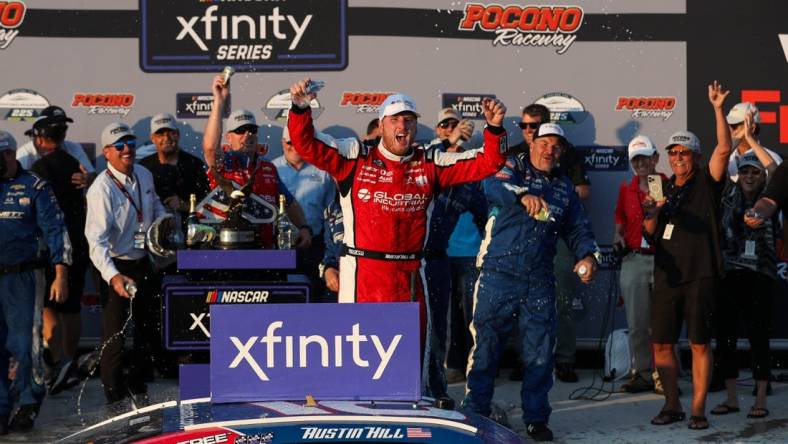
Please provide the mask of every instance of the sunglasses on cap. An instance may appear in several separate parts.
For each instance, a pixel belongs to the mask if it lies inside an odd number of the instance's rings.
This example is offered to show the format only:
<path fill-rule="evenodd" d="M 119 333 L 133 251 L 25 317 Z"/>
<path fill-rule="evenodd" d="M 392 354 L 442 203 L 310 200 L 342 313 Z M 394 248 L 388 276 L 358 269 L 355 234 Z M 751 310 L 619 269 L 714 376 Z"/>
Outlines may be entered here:
<path fill-rule="evenodd" d="M 525 129 L 528 128 L 536 130 L 542 124 L 539 122 L 519 122 L 518 125 L 521 129 Z"/>
<path fill-rule="evenodd" d="M 135 149 L 137 144 L 137 143 L 136 139 L 128 139 L 126 140 L 121 140 L 111 144 L 115 149 L 122 152 L 127 145 L 130 149 Z"/>
<path fill-rule="evenodd" d="M 454 119 L 449 119 L 439 123 L 438 126 L 439 127 L 443 129 L 452 128 L 456 127 L 458 124 L 460 122 Z"/>
<path fill-rule="evenodd" d="M 692 150 L 688 150 L 668 149 L 667 152 L 668 156 L 673 157 L 679 156 L 683 158 L 691 156 L 693 152 Z"/>
<path fill-rule="evenodd" d="M 251 134 L 252 135 L 256 135 L 258 132 L 258 128 L 254 126 L 244 126 L 231 131 L 231 132 L 237 135 L 243 135 L 247 133 Z"/>

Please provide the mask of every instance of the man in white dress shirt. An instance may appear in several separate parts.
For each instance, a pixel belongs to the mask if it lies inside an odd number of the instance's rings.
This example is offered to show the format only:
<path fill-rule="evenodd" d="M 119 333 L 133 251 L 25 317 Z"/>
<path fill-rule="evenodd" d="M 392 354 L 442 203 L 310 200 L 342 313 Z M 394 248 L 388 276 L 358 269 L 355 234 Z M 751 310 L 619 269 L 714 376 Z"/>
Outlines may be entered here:
<path fill-rule="evenodd" d="M 158 290 L 147 283 L 146 277 L 152 273 L 146 252 L 145 233 L 156 218 L 167 213 L 155 191 L 152 174 L 142 166 L 134 164 L 136 137 L 126 124 L 116 121 L 102 131 L 101 142 L 108 165 L 107 169 L 99 174 L 87 193 L 87 222 L 85 232 L 89 245 L 91 260 L 109 286 L 108 294 L 102 297 L 102 342 L 110 340 L 101 356 L 100 369 L 101 377 L 108 404 L 130 396 L 137 407 L 147 401 L 145 379 L 152 371 L 151 353 L 160 343 L 157 323 L 159 306 Z M 123 336 L 117 334 L 125 323 L 132 296 L 131 312 L 136 325 L 129 377 L 124 379 L 122 370 Z M 137 286 L 136 295 L 130 293 L 129 288 L 132 284 Z"/>

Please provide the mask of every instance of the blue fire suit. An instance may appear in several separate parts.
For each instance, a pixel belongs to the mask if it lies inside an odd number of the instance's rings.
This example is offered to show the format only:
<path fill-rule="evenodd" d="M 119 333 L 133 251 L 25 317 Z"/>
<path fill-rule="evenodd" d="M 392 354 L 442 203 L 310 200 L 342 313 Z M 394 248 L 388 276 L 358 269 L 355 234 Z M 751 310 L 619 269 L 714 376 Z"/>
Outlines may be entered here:
<path fill-rule="evenodd" d="M 472 213 L 474 222 L 482 233 L 487 219 L 487 205 L 481 181 L 463 184 L 446 189 L 435 198 L 434 205 L 425 247 L 425 271 L 429 300 L 429 345 L 426 349 L 427 355 L 427 374 L 425 395 L 438 398 L 448 396 L 444 361 L 445 363 L 448 337 L 448 313 L 451 296 L 451 267 L 446 252 L 451 235 L 461 215 L 468 210 Z"/>
<path fill-rule="evenodd" d="M 325 248 L 323 258 L 319 266 L 321 279 L 326 268 L 330 268 L 339 269 L 339 258 L 343 241 L 344 234 L 344 230 L 342 210 L 338 200 L 334 199 L 323 211 L 323 228 Z M 337 302 L 337 294 L 327 289 L 323 300 L 330 302 Z"/>
<path fill-rule="evenodd" d="M 39 403 L 32 385 L 32 336 L 35 300 L 35 284 L 34 271 L 38 248 L 38 237 L 42 236 L 49 248 L 51 264 L 70 264 L 71 249 L 62 212 L 48 183 L 32 173 L 25 171 L 17 162 L 18 170 L 16 176 L 10 179 L 0 179 L 0 282 L 0 353 L 0 416 L 8 416 L 13 405 L 12 397 L 9 392 L 8 370 L 9 356 L 14 356 L 18 362 L 14 384 L 21 405 Z"/>
<path fill-rule="evenodd" d="M 559 236 L 564 239 L 578 260 L 589 255 L 597 256 L 598 249 L 585 212 L 569 178 L 559 174 L 544 174 L 533 168 L 526 153 L 508 157 L 505 166 L 496 175 L 484 180 L 485 195 L 491 208 L 477 262 L 480 272 L 474 295 L 474 310 L 471 331 L 475 339 L 468 367 L 466 394 L 463 406 L 483 415 L 489 415 L 500 354 L 514 325 L 518 323 L 521 352 L 525 366 L 521 392 L 523 419 L 526 424 L 548 421 L 551 411 L 547 395 L 554 382 L 552 377 L 556 328 L 555 283 L 553 261 Z M 540 222 L 530 216 L 519 200 L 525 194 L 540 196 L 549 204 L 552 220 Z"/>

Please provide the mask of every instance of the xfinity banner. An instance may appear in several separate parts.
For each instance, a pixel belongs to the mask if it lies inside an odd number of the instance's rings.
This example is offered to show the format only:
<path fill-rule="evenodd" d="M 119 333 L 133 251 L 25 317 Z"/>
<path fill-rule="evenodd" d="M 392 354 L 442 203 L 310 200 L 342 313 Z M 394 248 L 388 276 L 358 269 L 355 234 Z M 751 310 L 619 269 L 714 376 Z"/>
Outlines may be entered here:
<path fill-rule="evenodd" d="M 165 2 L 150 0 L 140 0 L 140 13 L 142 20 L 140 44 L 140 65 L 144 72 L 220 71 L 227 65 L 247 71 L 344 70 L 347 64 L 346 0 L 311 0 L 211 2 L 192 0 Z"/>
<path fill-rule="evenodd" d="M 212 330 L 211 347 L 211 396 L 213 402 L 235 402 L 302 399 L 309 394 L 318 399 L 357 400 L 415 400 L 420 398 L 420 336 L 418 304 L 414 303 L 364 304 L 278 304 L 259 306 L 211 305 Z"/>
<path fill-rule="evenodd" d="M 578 146 L 575 148 L 583 154 L 584 164 L 587 171 L 628 171 L 629 165 L 627 151 L 627 147 L 623 146 Z"/>

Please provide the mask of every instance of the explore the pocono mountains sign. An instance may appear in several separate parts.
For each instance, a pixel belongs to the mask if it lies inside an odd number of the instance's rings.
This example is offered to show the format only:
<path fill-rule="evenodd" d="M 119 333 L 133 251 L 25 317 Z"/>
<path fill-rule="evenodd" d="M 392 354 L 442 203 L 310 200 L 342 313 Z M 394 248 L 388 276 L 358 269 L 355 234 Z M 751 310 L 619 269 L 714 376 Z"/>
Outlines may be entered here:
<path fill-rule="evenodd" d="M 369 304 L 319 304 L 211 305 L 211 395 L 213 402 L 236 402 L 303 399 L 308 394 L 320 399 L 415 400 L 420 398 L 420 334 L 418 305 L 414 303 Z"/>
<path fill-rule="evenodd" d="M 141 25 L 140 52 L 140 67 L 146 72 L 221 71 L 222 67 L 230 65 L 241 71 L 344 70 L 348 63 L 347 50 L 346 0 L 229 1 L 209 1 L 185 0 L 166 2 L 150 0 L 140 0 Z"/>

